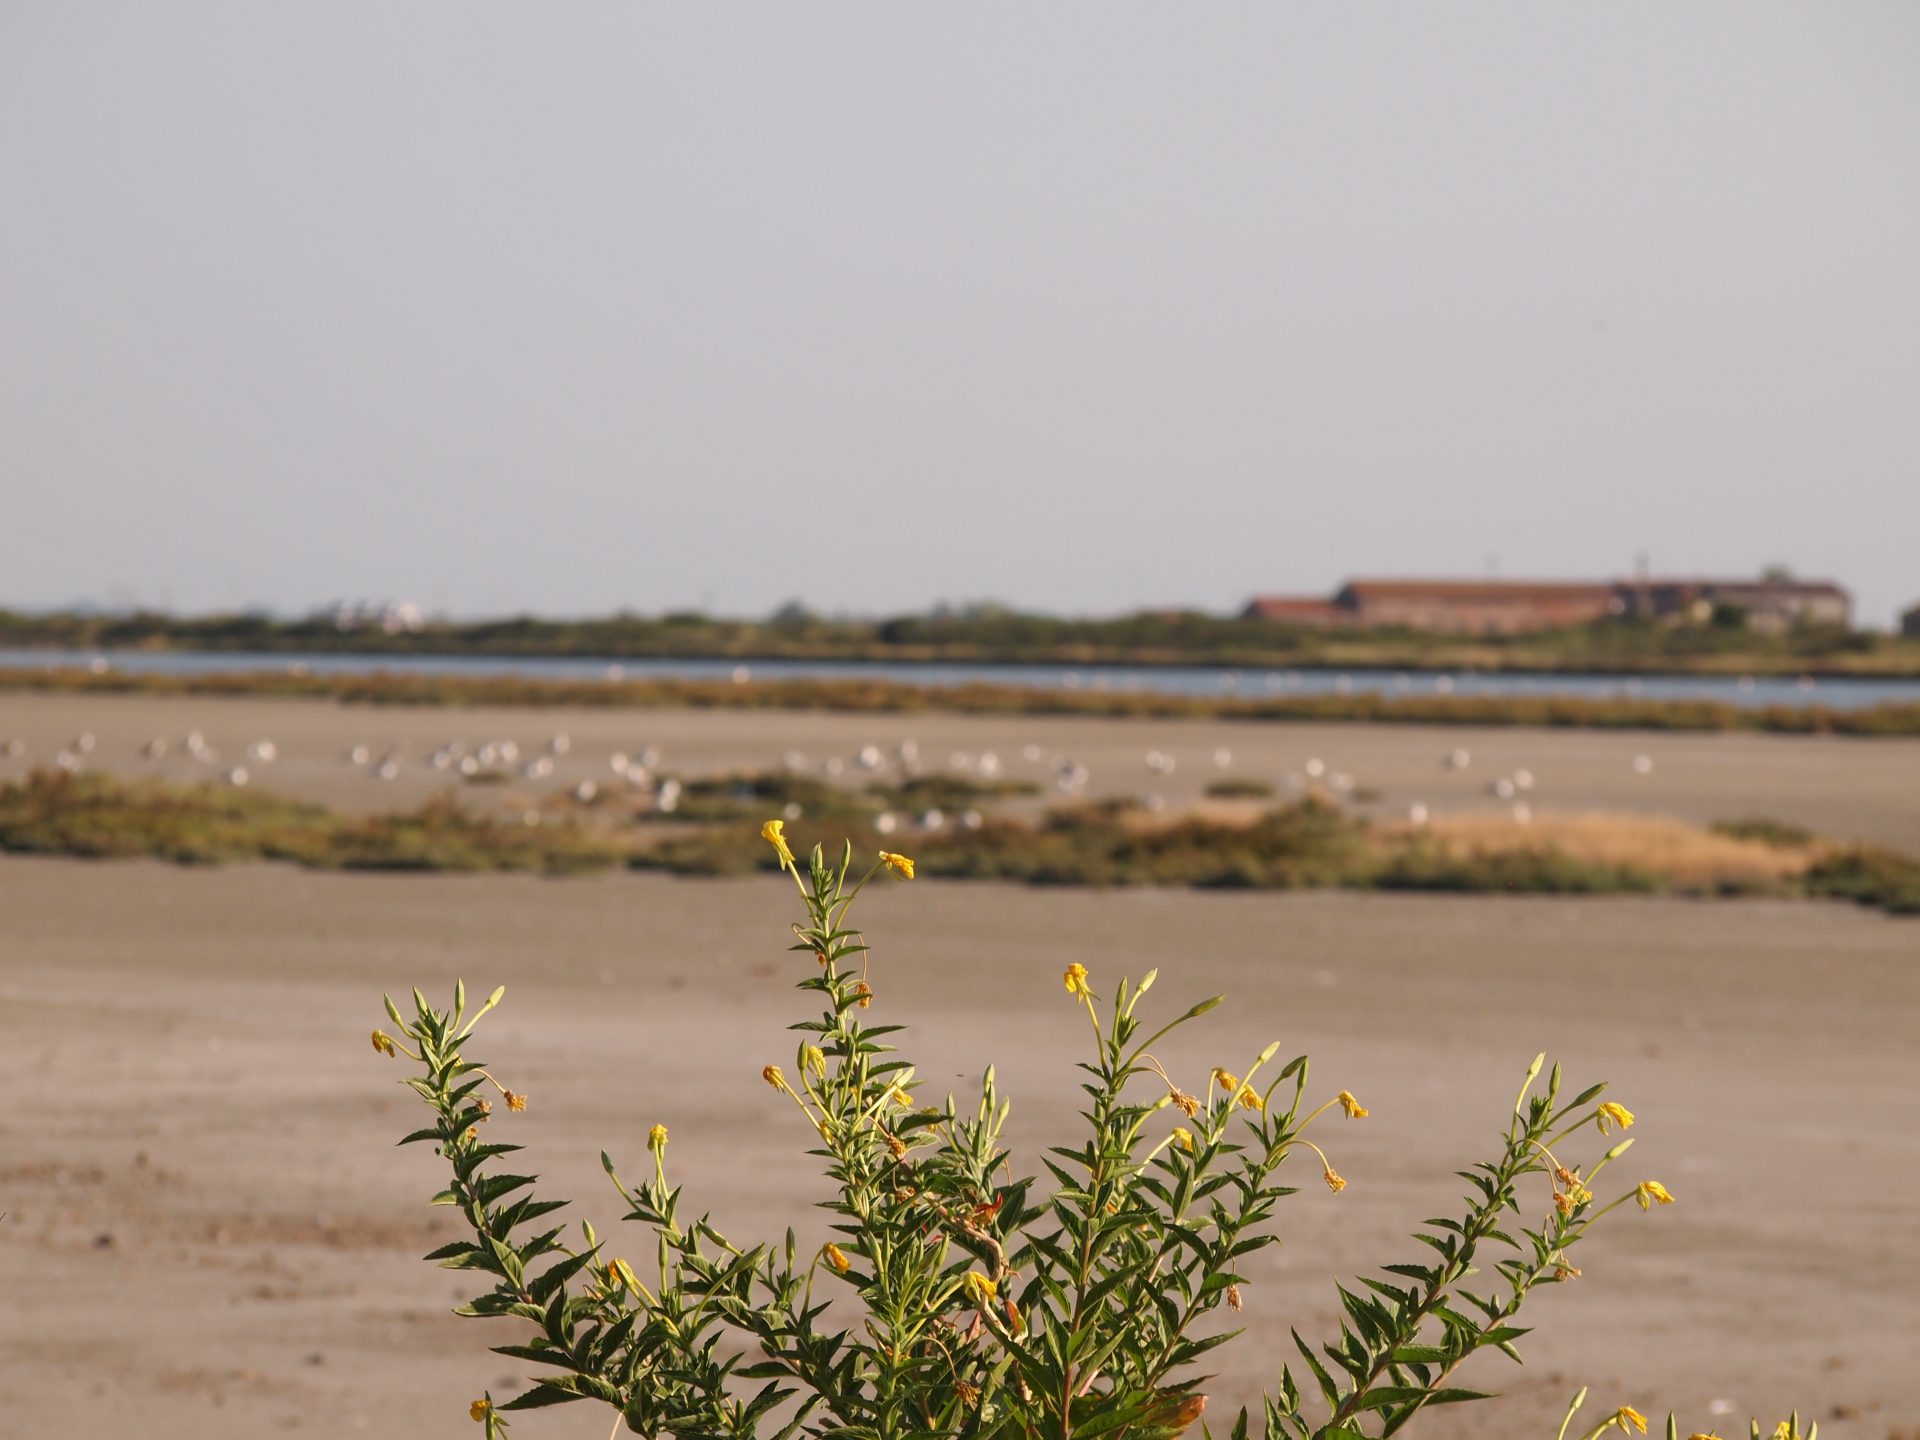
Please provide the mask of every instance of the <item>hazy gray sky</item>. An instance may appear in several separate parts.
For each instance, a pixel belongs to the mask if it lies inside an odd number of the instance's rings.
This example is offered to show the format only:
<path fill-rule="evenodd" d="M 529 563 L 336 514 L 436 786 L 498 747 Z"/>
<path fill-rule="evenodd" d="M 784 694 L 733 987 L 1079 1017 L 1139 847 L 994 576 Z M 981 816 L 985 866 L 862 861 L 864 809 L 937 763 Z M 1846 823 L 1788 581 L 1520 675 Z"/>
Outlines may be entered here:
<path fill-rule="evenodd" d="M 1322 590 L 1348 573 L 1625 573 L 1644 549 L 1657 570 L 1746 571 L 1776 559 L 1854 585 L 1871 620 L 1920 597 L 1920 4 L 1762 3 L 1167 5 L 100 3 L 0 0 L 0 604 L 106 600 L 303 608 L 336 596 L 411 597 L 461 613 L 708 607 L 758 613 L 789 597 L 871 613 L 976 596 L 1077 613 L 1173 602 L 1229 607 L 1257 589 Z"/>

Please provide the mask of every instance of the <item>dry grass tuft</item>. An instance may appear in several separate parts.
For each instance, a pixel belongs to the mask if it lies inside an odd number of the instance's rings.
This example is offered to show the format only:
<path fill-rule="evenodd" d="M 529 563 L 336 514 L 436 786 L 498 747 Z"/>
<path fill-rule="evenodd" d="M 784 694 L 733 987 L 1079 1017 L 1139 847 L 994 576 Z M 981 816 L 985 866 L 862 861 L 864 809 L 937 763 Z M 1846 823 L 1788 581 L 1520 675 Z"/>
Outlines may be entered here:
<path fill-rule="evenodd" d="M 1554 852 L 1585 864 L 1635 868 L 1659 874 L 1679 888 L 1717 890 L 1766 888 L 1803 877 L 1827 850 L 1818 844 L 1783 846 L 1712 831 L 1674 818 L 1606 813 L 1546 814 L 1524 825 L 1505 815 L 1478 814 L 1438 817 L 1426 827 L 1426 833 L 1450 854 L 1463 858 Z"/>

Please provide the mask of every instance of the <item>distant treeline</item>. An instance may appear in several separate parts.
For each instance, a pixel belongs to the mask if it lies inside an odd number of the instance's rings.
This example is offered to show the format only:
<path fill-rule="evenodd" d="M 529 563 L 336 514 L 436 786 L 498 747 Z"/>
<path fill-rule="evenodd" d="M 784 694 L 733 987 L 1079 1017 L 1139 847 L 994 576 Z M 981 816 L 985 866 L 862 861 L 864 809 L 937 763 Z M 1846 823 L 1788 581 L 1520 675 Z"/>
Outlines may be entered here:
<path fill-rule="evenodd" d="M 1243 698 L 972 683 L 948 686 L 919 685 L 878 678 L 720 681 L 662 678 L 623 680 L 536 679 L 520 675 L 460 676 L 383 673 L 352 675 L 278 671 L 163 676 L 111 669 L 0 669 L 0 691 L 301 698 L 381 705 L 773 709 L 866 713 L 938 713 L 1096 716 L 1122 718 L 1206 718 L 1253 722 L 1341 722 L 1713 732 L 1752 731 L 1784 734 L 1907 737 L 1920 735 L 1920 703 L 1890 703 L 1846 709 L 1821 705 L 1747 707 L 1716 701 L 1550 696 L 1388 696 L 1360 693 Z"/>
<path fill-rule="evenodd" d="M 181 617 L 157 613 L 117 615 L 0 612 L 0 646 L 279 652 L 648 658 L 782 659 L 893 662 L 1214 665 L 1251 667 L 1532 670 L 1583 672 L 1920 675 L 1920 640 L 1828 627 L 1810 627 L 1771 637 L 1736 627 L 1616 620 L 1510 637 L 1458 637 L 1398 629 L 1327 631 L 1187 611 L 1151 612 L 1101 619 L 1073 619 L 989 608 L 875 620 L 826 619 L 790 606 L 767 620 L 722 619 L 692 612 L 566 620 L 519 617 L 463 623 L 436 622 L 390 634 L 376 627 L 342 629 L 328 616 L 289 620 L 254 614 Z"/>

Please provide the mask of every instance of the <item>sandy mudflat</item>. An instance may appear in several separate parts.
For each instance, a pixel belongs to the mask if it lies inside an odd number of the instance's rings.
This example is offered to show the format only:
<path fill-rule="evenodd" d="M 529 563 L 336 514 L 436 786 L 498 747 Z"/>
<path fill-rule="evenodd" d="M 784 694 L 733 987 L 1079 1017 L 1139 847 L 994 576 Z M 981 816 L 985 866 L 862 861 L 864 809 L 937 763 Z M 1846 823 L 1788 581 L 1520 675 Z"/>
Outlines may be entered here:
<path fill-rule="evenodd" d="M 1208 782 L 1225 777 L 1261 779 L 1282 788 L 1317 758 L 1328 777 L 1343 774 L 1380 797 L 1357 807 L 1364 813 L 1397 820 L 1417 801 L 1437 815 L 1508 808 L 1488 792 L 1492 782 L 1525 768 L 1537 781 L 1526 798 L 1536 813 L 1602 810 L 1673 815 L 1697 823 L 1758 816 L 1802 825 L 1826 836 L 1869 839 L 1920 852 L 1920 740 L 1381 726 L 938 715 L 846 715 L 751 711 L 653 711 L 378 707 L 275 700 L 0 694 L 0 737 L 26 741 L 22 758 L 0 761 L 0 780 L 45 763 L 84 732 L 97 738 L 87 763 L 119 773 L 201 780 L 244 764 L 256 785 L 358 812 L 412 805 L 446 788 L 451 777 L 427 763 L 433 749 L 451 740 L 511 739 L 530 754 L 564 730 L 572 747 L 545 782 L 489 788 L 488 800 L 507 802 L 589 779 L 609 780 L 608 757 L 657 745 L 665 773 L 772 768 L 795 750 L 814 774 L 831 758 L 846 763 L 868 742 L 890 753 L 903 738 L 915 740 L 927 768 L 946 769 L 953 754 L 995 753 L 1006 775 L 1050 783 L 1058 759 L 1086 765 L 1091 795 L 1159 795 L 1176 808 L 1193 802 Z M 385 784 L 343 758 L 357 743 L 400 759 L 400 777 Z M 199 729 L 221 758 L 208 767 L 184 758 L 181 740 Z M 247 746 L 263 738 L 273 739 L 280 757 L 268 766 L 247 760 Z M 170 739 L 172 753 L 159 763 L 140 760 L 139 749 L 155 735 Z M 1175 760 L 1172 774 L 1151 773 L 1144 758 L 1155 749 Z M 1441 762 L 1455 747 L 1468 751 L 1468 767 L 1449 771 Z M 1214 767 L 1215 750 L 1232 752 L 1228 770 Z M 1632 763 L 1642 755 L 1652 764 L 1644 775 Z"/>
<path fill-rule="evenodd" d="M 265 865 L 216 870 L 0 859 L 1 1261 L 11 1299 L 0 1310 L 0 1435 L 218 1440 L 285 1432 L 465 1437 L 465 1402 L 487 1384 L 506 1392 L 519 1366 L 483 1352 L 514 1329 L 449 1317 L 462 1287 L 415 1257 L 452 1235 L 449 1212 L 424 1205 L 440 1174 L 426 1148 L 393 1149 L 416 1105 L 367 1042 L 382 988 L 512 985 L 478 1052 L 533 1099 L 526 1115 L 496 1118 L 553 1186 L 610 1230 L 617 1210 L 595 1160 L 603 1143 L 637 1173 L 649 1123 L 671 1125 L 673 1169 L 726 1228 L 763 1235 L 818 1190 L 797 1154 L 796 1116 L 757 1076 L 766 1060 L 791 1061 L 794 958 L 781 948 L 795 902 L 780 882 L 323 875 Z M 875 894 L 865 916 L 877 945 L 875 1017 L 913 1022 L 923 1075 L 964 1092 L 984 1059 L 997 1061 L 1023 1152 L 1070 1123 L 1083 1019 L 1060 992 L 1059 970 L 1077 958 L 1102 982 L 1158 964 L 1164 1005 L 1223 989 L 1236 1000 L 1163 1058 L 1194 1085 L 1274 1038 L 1313 1052 L 1314 1093 L 1355 1089 L 1374 1118 L 1315 1127 L 1352 1186 L 1334 1198 L 1307 1171 L 1282 1213 L 1289 1242 L 1255 1271 L 1241 1340 L 1212 1388 L 1222 1410 L 1274 1371 L 1288 1325 L 1327 1330 L 1335 1276 L 1413 1255 L 1406 1227 L 1451 1205 L 1449 1170 L 1485 1148 L 1534 1049 L 1549 1047 L 1578 1079 L 1605 1075 L 1642 1119 L 1622 1176 L 1662 1178 L 1681 1202 L 1651 1216 L 1620 1212 L 1579 1255 L 1586 1277 L 1539 1300 L 1524 1370 L 1496 1357 L 1464 1380 L 1507 1393 L 1492 1405 L 1435 1412 L 1417 1434 L 1547 1437 L 1572 1389 L 1591 1382 L 1596 1403 L 1680 1407 L 1689 1426 L 1736 1432 L 1711 1402 L 1772 1416 L 1797 1401 L 1839 1440 L 1920 1424 L 1920 1205 L 1920 927 L 1836 904 L 1074 892 L 922 883 Z M 583 1407 L 528 1416 L 516 1434 L 602 1440 L 606 1412 Z M 1767 741 L 1648 742 L 1674 759 Z M 1511 736 L 1476 743 L 1579 748 L 1586 738 Z M 644 716 L 633 727 L 671 736 L 667 717 Z M 923 736 L 955 732 L 956 722 L 914 722 Z"/>

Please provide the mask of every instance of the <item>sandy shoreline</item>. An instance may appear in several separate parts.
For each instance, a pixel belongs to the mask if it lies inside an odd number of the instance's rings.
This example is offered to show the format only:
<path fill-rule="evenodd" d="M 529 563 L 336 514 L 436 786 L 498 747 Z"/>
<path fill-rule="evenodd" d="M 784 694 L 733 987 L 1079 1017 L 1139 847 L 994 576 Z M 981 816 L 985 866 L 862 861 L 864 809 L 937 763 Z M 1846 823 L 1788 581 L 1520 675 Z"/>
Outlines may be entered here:
<path fill-rule="evenodd" d="M 396 1069 L 366 1049 L 383 987 L 512 984 L 482 1055 L 534 1096 L 511 1124 L 551 1186 L 609 1229 L 616 1212 L 595 1158 L 601 1144 L 638 1166 L 648 1123 L 671 1124 L 677 1172 L 724 1225 L 761 1232 L 818 1183 L 787 1152 L 791 1117 L 757 1079 L 761 1063 L 786 1059 L 797 1005 L 781 935 L 793 904 L 778 884 L 612 875 L 589 880 L 321 875 L 262 865 L 216 871 L 2 859 L 4 1045 L 19 1102 L 4 1115 L 0 1248 L 18 1292 L 57 1300 L 7 1308 L 0 1408 L 26 1434 L 246 1437 L 286 1429 L 468 1434 L 464 1400 L 517 1370 L 482 1350 L 510 1329 L 450 1318 L 460 1286 L 416 1257 L 451 1233 L 423 1199 L 440 1182 L 430 1154 L 390 1147 L 414 1116 Z M 1472 1377 L 1507 1398 L 1431 1416 L 1422 1435 L 1548 1435 L 1570 1391 L 1591 1382 L 1597 1402 L 1675 1405 L 1699 1429 L 1717 1398 L 1767 1415 L 1797 1401 L 1842 1440 L 1920 1422 L 1908 1341 L 1920 1328 L 1920 1221 L 1908 1199 L 1920 1162 L 1910 1108 L 1920 1077 L 1920 975 L 1911 925 L 1851 909 L 1786 903 L 1056 892 L 992 886 L 919 885 L 891 890 L 872 907 L 880 1010 L 913 1024 L 922 1073 L 963 1093 L 982 1060 L 997 1062 L 1023 1152 L 1071 1119 L 1076 1024 L 1058 994 L 1058 969 L 1077 958 L 1105 978 L 1159 964 L 1167 1002 L 1225 989 L 1237 1002 L 1168 1063 L 1199 1072 L 1277 1039 L 1312 1052 L 1315 1089 L 1354 1088 L 1375 1114 L 1326 1135 L 1352 1187 L 1336 1200 L 1312 1182 L 1283 1211 L 1287 1239 L 1250 1286 L 1246 1336 L 1212 1387 L 1222 1407 L 1268 1378 L 1288 1326 L 1327 1327 L 1335 1277 L 1409 1255 L 1408 1225 L 1452 1202 L 1447 1170 L 1477 1154 L 1535 1048 L 1550 1048 L 1574 1077 L 1606 1076 L 1642 1118 L 1634 1172 L 1662 1177 L 1683 1202 L 1652 1217 L 1624 1213 L 1587 1247 L 1578 1293 L 1543 1297 L 1524 1370 L 1497 1360 Z M 603 1437 L 605 1419 L 584 1409 L 546 1412 L 521 1428 L 528 1435 Z"/>
<path fill-rule="evenodd" d="M 426 762 L 433 749 L 451 740 L 513 739 L 529 755 L 564 731 L 572 744 L 546 781 L 505 788 L 530 800 L 554 788 L 609 778 L 609 756 L 658 747 L 662 771 L 768 770 L 792 750 L 816 773 L 830 759 L 846 764 L 868 742 L 887 752 L 911 738 L 929 769 L 942 770 L 954 754 L 996 753 L 1006 775 L 1050 784 L 1056 758 L 1086 765 L 1091 795 L 1160 795 L 1171 808 L 1193 804 L 1208 782 L 1226 777 L 1265 780 L 1282 790 L 1314 760 L 1380 798 L 1355 804 L 1357 812 L 1400 820 L 1417 801 L 1435 815 L 1505 812 L 1511 802 L 1489 793 L 1493 781 L 1524 769 L 1536 779 L 1526 798 L 1536 813 L 1605 811 L 1667 815 L 1698 823 L 1758 816 L 1799 825 L 1831 838 L 1869 840 L 1920 853 L 1920 740 L 1572 731 L 922 714 L 895 716 L 749 711 L 621 711 L 347 706 L 307 701 L 64 695 L 0 695 L 0 739 L 21 738 L 26 753 L 0 763 L 0 780 L 47 763 L 84 733 L 96 737 L 87 764 L 123 775 L 155 774 L 176 781 L 211 778 L 236 764 L 250 768 L 252 784 L 354 813 L 416 805 L 454 782 Z M 399 778 L 384 784 L 344 757 L 359 744 L 401 757 Z M 182 754 L 182 738 L 196 729 L 221 756 L 217 766 L 197 765 Z M 249 744 L 273 739 L 279 759 L 265 766 L 247 760 Z M 138 753 L 156 735 L 171 741 L 168 758 L 150 763 Z M 1176 761 L 1172 774 L 1151 773 L 1144 760 L 1156 750 Z M 1468 767 L 1452 771 L 1442 763 L 1455 748 L 1469 752 Z M 1233 757 L 1224 771 L 1212 762 L 1221 747 Z"/>

